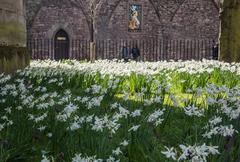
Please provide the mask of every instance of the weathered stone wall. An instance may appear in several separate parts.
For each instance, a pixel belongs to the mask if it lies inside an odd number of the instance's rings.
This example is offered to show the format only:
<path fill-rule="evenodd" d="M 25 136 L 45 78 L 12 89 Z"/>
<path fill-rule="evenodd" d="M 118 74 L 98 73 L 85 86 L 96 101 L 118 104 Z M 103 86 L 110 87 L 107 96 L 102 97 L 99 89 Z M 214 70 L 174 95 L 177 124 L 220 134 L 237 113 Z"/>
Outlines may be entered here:
<path fill-rule="evenodd" d="M 0 0 L 0 44 L 12 45 L 25 46 L 26 44 L 26 33 L 25 20 L 24 11 L 23 13 L 24 8 L 23 1 L 21 0 L 15 1 L 17 0 Z"/>
<path fill-rule="evenodd" d="M 27 49 L 25 48 L 27 47 L 23 47 L 5 46 L 0 46 L 0 74 L 4 72 L 5 73 L 10 73 L 15 71 L 18 69 L 22 69 L 26 67 L 30 62 L 30 57 Z"/>
<path fill-rule="evenodd" d="M 21 68 L 23 68 L 29 65 L 29 56 L 26 47 L 26 27 L 25 14 L 24 9 L 25 9 L 24 5 L 23 0 L 0 0 L 0 73 L 5 72 L 5 73 L 9 73 Z"/>
<path fill-rule="evenodd" d="M 39 11 L 33 22 L 32 27 L 29 31 L 30 31 L 31 37 L 36 38 L 52 38 L 59 29 L 63 29 L 69 34 L 69 38 L 72 39 L 78 38 L 79 39 L 89 39 L 89 32 L 88 25 L 82 11 L 75 7 L 61 7 L 61 8 L 57 6 L 43 6 Z"/>
<path fill-rule="evenodd" d="M 122 0 L 115 9 L 108 22 L 106 25 L 104 32 L 98 31 L 97 38 L 102 39 L 106 36 L 111 39 L 138 39 L 157 38 L 161 38 L 162 36 L 162 30 L 161 23 L 158 18 L 149 1 L 143 0 L 138 0 L 137 3 L 133 0 L 128 1 L 126 0 Z M 141 31 L 133 32 L 129 32 L 128 29 L 129 4 L 137 4 L 142 5 L 142 22 Z"/>
<path fill-rule="evenodd" d="M 210 0 L 187 0 L 178 10 L 172 19 L 171 23 L 172 27 L 170 31 L 172 34 L 173 32 L 172 37 L 176 39 L 179 38 L 183 38 L 190 39 L 194 38 L 199 39 L 216 39 L 218 36 L 219 22 L 219 18 L 218 11 Z"/>
<path fill-rule="evenodd" d="M 29 34 L 29 29 L 31 29 L 32 24 L 34 20 L 34 19 L 42 5 L 42 0 L 32 0 L 34 1 L 27 0 L 23 0 L 25 1 L 26 9 L 26 17 L 27 21 L 26 23 L 28 32 Z"/>
<path fill-rule="evenodd" d="M 209 38 L 214 39 L 218 39 L 219 25 L 218 10 L 214 0 L 165 0 L 119 0 L 97 0 L 101 2 L 97 7 L 96 11 L 95 26 L 95 39 L 126 39 L 130 38 L 141 39 L 146 39 L 150 37 L 155 37 L 164 39 L 168 38 L 171 39 L 205 39 Z M 30 37 L 47 38 L 53 38 L 56 31 L 59 27 L 65 29 L 72 38 L 83 39 L 89 39 L 90 35 L 89 33 L 90 19 L 90 9 L 89 0 L 27 0 L 27 16 L 28 32 Z M 143 10 L 142 31 L 134 33 L 128 31 L 128 20 L 129 4 L 142 4 Z"/>
<path fill-rule="evenodd" d="M 240 62 L 240 3 L 239 1 L 229 0 L 224 0 L 221 6 L 221 25 L 220 44 L 220 60 L 228 62 Z"/>

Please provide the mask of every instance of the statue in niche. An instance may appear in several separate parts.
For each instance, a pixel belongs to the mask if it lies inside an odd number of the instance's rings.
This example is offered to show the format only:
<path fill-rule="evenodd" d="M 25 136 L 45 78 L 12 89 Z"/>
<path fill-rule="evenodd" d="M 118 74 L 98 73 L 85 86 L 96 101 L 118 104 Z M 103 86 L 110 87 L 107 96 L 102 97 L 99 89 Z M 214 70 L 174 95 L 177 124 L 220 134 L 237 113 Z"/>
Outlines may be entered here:
<path fill-rule="evenodd" d="M 141 10 L 141 5 L 130 5 L 129 21 L 128 26 L 129 31 L 140 31 L 141 29 L 141 19 L 142 15 Z"/>

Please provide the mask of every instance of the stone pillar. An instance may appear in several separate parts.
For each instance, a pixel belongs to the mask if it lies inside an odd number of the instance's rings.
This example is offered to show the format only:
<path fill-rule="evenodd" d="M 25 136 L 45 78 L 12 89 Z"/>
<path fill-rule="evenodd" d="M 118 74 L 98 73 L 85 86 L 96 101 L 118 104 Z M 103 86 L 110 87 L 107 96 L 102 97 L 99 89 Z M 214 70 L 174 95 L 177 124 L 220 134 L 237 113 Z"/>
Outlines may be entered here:
<path fill-rule="evenodd" d="M 239 0 L 224 0 L 221 5 L 221 10 L 220 15 L 221 23 L 220 42 L 220 60 L 227 62 L 240 62 L 240 4 Z"/>
<path fill-rule="evenodd" d="M 18 69 L 26 67 L 29 63 L 30 58 L 26 48 L 26 29 L 25 12 L 25 8 L 23 0 L 0 0 L 0 73 L 5 72 L 5 73 L 9 73 L 14 71 Z"/>

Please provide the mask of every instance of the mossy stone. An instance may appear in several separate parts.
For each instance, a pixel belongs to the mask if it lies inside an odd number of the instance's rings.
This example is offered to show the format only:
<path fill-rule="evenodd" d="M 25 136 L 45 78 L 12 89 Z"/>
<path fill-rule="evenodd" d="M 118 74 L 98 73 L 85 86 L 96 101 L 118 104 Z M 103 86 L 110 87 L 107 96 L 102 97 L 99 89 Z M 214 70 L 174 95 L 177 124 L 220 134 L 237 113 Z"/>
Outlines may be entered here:
<path fill-rule="evenodd" d="M 240 62 L 240 2 L 235 0 L 224 0 L 222 4 L 221 5 L 221 12 L 220 16 L 221 20 L 221 25 L 220 44 L 220 60 L 227 62 Z"/>
<path fill-rule="evenodd" d="M 21 23 L 12 21 L 13 22 L 1 22 L 0 25 L 0 42 L 5 43 L 9 45 L 17 45 L 24 46 L 26 43 L 26 35 L 25 26 L 22 24 Z"/>
<path fill-rule="evenodd" d="M 28 51 L 26 47 L 22 47 L 6 46 L 0 46 L 0 73 L 4 72 L 5 73 L 10 73 L 15 71 L 18 69 L 22 69 L 29 65 L 30 63 L 30 56 Z"/>

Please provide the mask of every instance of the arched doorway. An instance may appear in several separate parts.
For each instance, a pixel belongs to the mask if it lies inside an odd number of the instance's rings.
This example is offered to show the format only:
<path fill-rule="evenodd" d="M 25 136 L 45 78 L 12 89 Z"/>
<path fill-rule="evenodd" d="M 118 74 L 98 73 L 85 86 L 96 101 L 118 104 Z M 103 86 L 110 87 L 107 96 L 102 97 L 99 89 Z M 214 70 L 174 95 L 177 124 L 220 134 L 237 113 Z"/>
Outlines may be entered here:
<path fill-rule="evenodd" d="M 54 57 L 56 60 L 67 59 L 69 58 L 69 39 L 68 35 L 64 30 L 60 29 L 56 34 L 54 40 L 54 51 L 55 57 Z"/>

